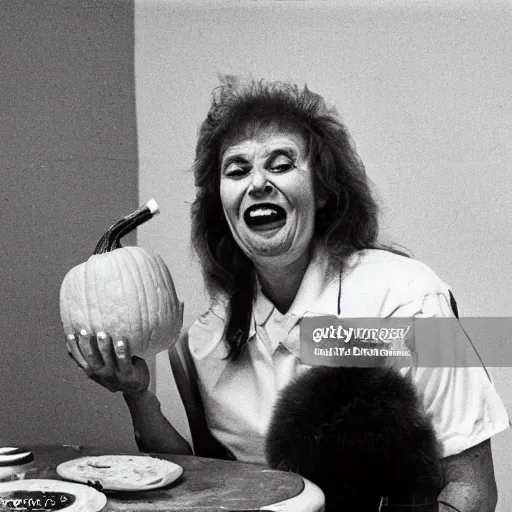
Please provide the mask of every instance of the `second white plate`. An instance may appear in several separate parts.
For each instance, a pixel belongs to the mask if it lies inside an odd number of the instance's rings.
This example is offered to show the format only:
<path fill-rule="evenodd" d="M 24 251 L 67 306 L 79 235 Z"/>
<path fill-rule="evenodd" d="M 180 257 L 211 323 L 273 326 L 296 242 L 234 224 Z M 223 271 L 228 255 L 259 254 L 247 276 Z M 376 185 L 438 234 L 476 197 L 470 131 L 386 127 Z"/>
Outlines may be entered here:
<path fill-rule="evenodd" d="M 84 483 L 99 483 L 104 490 L 121 491 L 142 491 L 164 487 L 179 478 L 183 472 L 183 467 L 166 460 L 144 455 L 105 455 L 101 456 L 88 456 L 70 460 L 60 464 L 56 469 L 59 476 L 68 480 Z"/>

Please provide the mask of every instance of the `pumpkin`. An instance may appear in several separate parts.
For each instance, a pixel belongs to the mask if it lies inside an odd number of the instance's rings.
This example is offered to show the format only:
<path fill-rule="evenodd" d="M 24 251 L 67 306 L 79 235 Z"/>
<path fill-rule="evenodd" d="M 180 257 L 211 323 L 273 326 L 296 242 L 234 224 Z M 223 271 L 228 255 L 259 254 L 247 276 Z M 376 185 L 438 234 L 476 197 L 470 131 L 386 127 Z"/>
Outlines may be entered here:
<path fill-rule="evenodd" d="M 157 254 L 152 254 L 139 247 L 121 247 L 120 238 L 158 213 L 158 205 L 152 200 L 113 224 L 99 241 L 93 255 L 85 262 L 71 269 L 64 278 L 60 291 L 60 313 L 65 335 L 75 334 L 84 329 L 89 333 L 107 332 L 113 339 L 122 338 L 129 342 L 132 355 L 147 357 L 167 349 L 177 340 L 182 324 L 182 305 L 178 300 L 171 275 L 162 258 Z"/>

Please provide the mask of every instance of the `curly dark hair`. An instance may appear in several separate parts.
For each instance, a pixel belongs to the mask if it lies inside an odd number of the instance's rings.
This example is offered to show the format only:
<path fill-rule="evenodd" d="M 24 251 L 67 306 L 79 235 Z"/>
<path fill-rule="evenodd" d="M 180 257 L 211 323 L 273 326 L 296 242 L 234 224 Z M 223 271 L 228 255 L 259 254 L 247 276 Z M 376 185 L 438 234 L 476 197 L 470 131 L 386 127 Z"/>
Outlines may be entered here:
<path fill-rule="evenodd" d="M 322 97 L 307 88 L 284 82 L 252 81 L 242 87 L 235 77 L 225 77 L 223 85 L 213 90 L 211 108 L 199 131 L 194 169 L 197 192 L 192 208 L 192 244 L 200 259 L 207 288 L 212 298 L 227 297 L 229 304 L 225 335 L 229 348 L 229 358 L 237 360 L 248 339 L 249 327 L 255 291 L 255 273 L 253 264 L 235 242 L 224 214 L 220 196 L 220 162 L 224 151 L 229 145 L 269 129 L 282 132 L 299 134 L 305 142 L 310 165 L 314 172 L 314 189 L 318 197 L 323 199 L 324 206 L 317 211 L 314 232 L 315 242 L 323 244 L 327 250 L 332 268 L 341 272 L 345 261 L 355 251 L 367 248 L 385 248 L 377 244 L 378 228 L 378 210 L 364 166 L 357 153 L 351 138 L 335 109 L 328 106 Z"/>

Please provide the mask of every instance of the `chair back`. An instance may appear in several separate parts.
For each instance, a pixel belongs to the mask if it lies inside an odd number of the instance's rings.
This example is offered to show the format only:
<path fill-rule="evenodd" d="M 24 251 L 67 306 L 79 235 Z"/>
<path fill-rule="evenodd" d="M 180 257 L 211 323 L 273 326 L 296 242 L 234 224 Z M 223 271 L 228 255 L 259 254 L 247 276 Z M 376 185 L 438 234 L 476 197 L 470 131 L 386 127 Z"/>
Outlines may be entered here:
<path fill-rule="evenodd" d="M 221 459 L 233 459 L 232 454 L 218 441 L 213 436 L 208 428 L 198 384 L 196 370 L 188 346 L 188 332 L 184 329 L 180 335 L 178 342 L 171 347 L 168 352 L 171 367 L 178 391 L 184 406 L 192 438 L 194 454 L 197 456 Z"/>

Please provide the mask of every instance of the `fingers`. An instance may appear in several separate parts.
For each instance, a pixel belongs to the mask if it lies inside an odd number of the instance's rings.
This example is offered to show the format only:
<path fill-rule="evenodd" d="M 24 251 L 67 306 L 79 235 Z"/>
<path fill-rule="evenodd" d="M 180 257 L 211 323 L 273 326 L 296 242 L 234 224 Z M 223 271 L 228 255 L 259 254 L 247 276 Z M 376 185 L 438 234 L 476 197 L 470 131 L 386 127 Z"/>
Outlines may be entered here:
<path fill-rule="evenodd" d="M 97 342 L 97 346 L 103 362 L 106 367 L 113 370 L 116 365 L 116 357 L 113 346 L 113 343 L 109 335 L 104 332 L 98 332 L 96 338 Z"/>
<path fill-rule="evenodd" d="M 118 337 L 113 338 L 105 332 L 99 332 L 95 335 L 89 333 L 84 329 L 77 335 L 70 334 L 66 337 L 69 355 L 84 371 L 89 378 L 100 384 L 112 392 L 120 391 L 145 390 L 149 384 L 149 373 L 146 363 L 141 359 L 132 359 L 130 343 L 126 340 Z"/>
<path fill-rule="evenodd" d="M 68 344 L 68 354 L 71 359 L 75 362 L 80 369 L 83 369 L 79 362 L 77 361 L 71 352 Z"/>
<path fill-rule="evenodd" d="M 78 339 L 78 346 L 89 368 L 95 372 L 102 369 L 105 364 L 102 356 L 99 350 L 96 338 L 96 336 L 90 334 L 84 329 L 82 329 L 79 334 Z"/>
<path fill-rule="evenodd" d="M 87 375 L 91 379 L 105 387 L 111 392 L 115 392 L 119 390 L 116 380 L 115 356 L 110 336 L 103 332 L 99 332 L 96 336 L 93 334 L 89 334 L 86 330 L 82 330 L 78 335 L 71 334 L 66 336 L 69 355 Z"/>
<path fill-rule="evenodd" d="M 90 334 L 83 328 L 78 335 L 70 334 L 66 336 L 69 355 L 77 364 L 89 374 L 93 372 L 101 376 L 109 377 L 113 376 L 117 373 L 126 374 L 131 374 L 133 370 L 131 359 L 131 353 L 129 343 L 121 338 L 114 340 L 105 332 L 100 332 L 96 335 Z"/>
<path fill-rule="evenodd" d="M 113 341 L 114 349 L 117 359 L 116 363 L 120 374 L 125 375 L 130 375 L 133 371 L 130 346 L 124 339 L 118 338 Z"/>
<path fill-rule="evenodd" d="M 68 334 L 66 337 L 67 346 L 68 348 L 68 352 L 70 355 L 80 367 L 84 369 L 88 367 L 87 363 L 84 358 L 78 346 L 77 340 L 77 336 L 74 334 Z"/>

